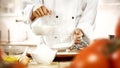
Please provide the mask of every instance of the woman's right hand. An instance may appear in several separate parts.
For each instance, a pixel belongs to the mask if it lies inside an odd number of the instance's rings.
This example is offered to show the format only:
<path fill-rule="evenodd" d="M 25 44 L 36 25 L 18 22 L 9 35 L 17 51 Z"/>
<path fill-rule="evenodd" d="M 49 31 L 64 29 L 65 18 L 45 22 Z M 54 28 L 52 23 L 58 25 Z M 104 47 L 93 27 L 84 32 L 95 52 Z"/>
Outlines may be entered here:
<path fill-rule="evenodd" d="M 51 11 L 49 10 L 44 6 L 40 6 L 39 8 L 32 12 L 31 19 L 32 21 L 36 18 L 42 17 L 47 15 L 51 14 Z"/>

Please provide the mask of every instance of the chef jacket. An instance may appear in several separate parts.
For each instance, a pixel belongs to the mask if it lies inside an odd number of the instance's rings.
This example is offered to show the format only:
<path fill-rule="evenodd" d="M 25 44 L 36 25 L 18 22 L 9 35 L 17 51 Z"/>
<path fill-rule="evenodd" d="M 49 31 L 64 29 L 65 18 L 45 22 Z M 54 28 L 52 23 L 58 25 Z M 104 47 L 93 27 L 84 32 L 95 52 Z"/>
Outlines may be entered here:
<path fill-rule="evenodd" d="M 97 11 L 97 6 L 98 0 L 43 0 L 45 1 L 41 0 L 29 0 L 29 2 L 24 11 L 24 15 L 27 23 L 31 23 L 32 22 L 31 27 L 33 31 L 35 34 L 43 36 L 44 37 L 42 37 L 46 45 L 48 45 L 50 47 L 54 47 L 54 44 L 57 44 L 65 42 L 70 42 L 73 40 L 66 41 L 66 39 L 70 39 L 72 38 L 66 36 L 70 36 L 72 32 L 73 32 L 75 28 L 81 28 L 84 33 L 84 37 L 83 39 L 87 42 L 89 43 L 91 41 L 93 30 L 95 26 L 94 27 L 95 23 L 95 19 Z M 35 21 L 31 21 L 30 18 L 32 13 L 36 8 L 37 7 L 41 6 L 39 5 L 43 5 L 47 7 L 47 8 L 49 8 L 47 9 L 52 11 L 52 14 L 47 16 L 41 17 L 42 18 L 35 19 Z"/>

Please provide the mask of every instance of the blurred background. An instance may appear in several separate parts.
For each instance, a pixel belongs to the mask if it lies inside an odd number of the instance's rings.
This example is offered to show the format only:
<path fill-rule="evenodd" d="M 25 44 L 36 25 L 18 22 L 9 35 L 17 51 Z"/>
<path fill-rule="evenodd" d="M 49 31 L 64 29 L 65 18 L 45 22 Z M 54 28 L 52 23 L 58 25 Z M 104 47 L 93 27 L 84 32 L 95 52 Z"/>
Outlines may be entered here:
<path fill-rule="evenodd" d="M 18 25 L 19 24 L 15 24 L 19 22 L 15 20 L 23 20 L 24 17 L 21 16 L 23 15 L 22 10 L 25 8 L 26 4 L 26 3 L 30 3 L 31 0 L 0 0 L 0 41 L 15 41 L 16 39 L 21 38 L 24 36 L 22 35 L 26 36 L 25 38 L 24 39 L 28 38 L 27 37 L 27 35 L 26 35 L 27 33 L 26 27 L 27 27 L 24 23 L 20 22 L 22 23 Z M 103 37 L 108 38 L 109 35 L 114 35 L 114 31 L 117 21 L 117 20 L 120 15 L 120 0 L 99 0 L 98 7 L 97 15 L 96 17 L 95 24 L 96 22 L 96 27 L 94 31 L 93 38 L 93 39 L 98 38 L 99 38 Z M 23 31 L 24 33 L 24 34 L 22 33 Z"/>
<path fill-rule="evenodd" d="M 98 8 L 96 20 L 95 23 L 96 21 L 96 27 L 94 32 L 93 39 L 96 38 L 98 38 L 103 37 L 108 38 L 109 35 L 114 35 L 114 32 L 118 17 L 120 17 L 120 0 L 99 0 Z"/>

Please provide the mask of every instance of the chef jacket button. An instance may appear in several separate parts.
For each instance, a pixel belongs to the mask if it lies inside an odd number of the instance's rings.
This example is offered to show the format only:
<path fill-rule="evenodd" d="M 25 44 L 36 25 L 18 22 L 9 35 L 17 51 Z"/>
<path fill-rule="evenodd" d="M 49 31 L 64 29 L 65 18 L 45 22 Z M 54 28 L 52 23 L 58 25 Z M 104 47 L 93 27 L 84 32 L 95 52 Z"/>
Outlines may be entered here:
<path fill-rule="evenodd" d="M 74 17 L 71 18 L 74 19 Z"/>
<path fill-rule="evenodd" d="M 58 18 L 58 16 L 55 17 Z"/>
<path fill-rule="evenodd" d="M 56 39 L 57 39 L 57 36 L 53 37 Z"/>

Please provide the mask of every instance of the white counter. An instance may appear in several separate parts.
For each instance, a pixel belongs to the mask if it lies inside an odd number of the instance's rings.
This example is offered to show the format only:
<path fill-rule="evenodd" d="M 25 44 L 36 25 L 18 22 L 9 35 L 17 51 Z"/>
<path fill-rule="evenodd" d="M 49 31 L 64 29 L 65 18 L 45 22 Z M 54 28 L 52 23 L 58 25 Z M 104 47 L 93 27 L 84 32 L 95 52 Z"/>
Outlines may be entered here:
<path fill-rule="evenodd" d="M 36 64 L 29 64 L 28 68 L 65 68 L 67 65 L 68 67 L 71 62 L 70 61 L 68 62 L 54 62 L 48 65 Z"/>

